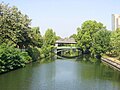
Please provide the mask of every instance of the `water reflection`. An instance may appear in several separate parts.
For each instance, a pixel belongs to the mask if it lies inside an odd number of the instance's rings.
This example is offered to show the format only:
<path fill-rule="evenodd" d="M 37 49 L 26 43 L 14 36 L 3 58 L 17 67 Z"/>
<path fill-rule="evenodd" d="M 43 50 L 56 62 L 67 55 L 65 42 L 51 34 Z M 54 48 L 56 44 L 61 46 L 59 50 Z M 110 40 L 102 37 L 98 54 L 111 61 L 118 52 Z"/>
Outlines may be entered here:
<path fill-rule="evenodd" d="M 28 88 L 30 83 L 28 83 L 28 79 L 30 82 L 31 80 L 32 73 L 30 69 L 29 70 L 27 66 L 26 68 L 23 68 L 18 70 L 12 71 L 8 73 L 0 75 L 0 90 L 25 90 L 27 86 Z M 32 65 L 28 66 L 31 67 L 31 66 Z"/>
<path fill-rule="evenodd" d="M 47 63 L 33 63 L 28 65 L 27 67 L 17 70 L 1 75 L 0 76 L 0 90 L 120 90 L 120 72 L 117 71 L 112 69 L 107 66 L 104 65 L 98 60 L 89 56 L 81 56 L 80 58 L 68 59 L 58 59 L 54 61 Z M 52 61 L 51 60 L 47 59 L 50 61 Z"/>
<path fill-rule="evenodd" d="M 77 58 L 77 61 L 82 61 L 78 64 L 77 65 L 77 72 L 76 70 L 77 74 L 75 75 L 79 75 L 76 77 L 80 77 L 78 78 L 83 80 L 81 80 L 82 82 L 87 84 L 87 87 L 91 88 L 91 85 L 95 86 L 90 90 L 120 90 L 120 87 L 117 86 L 120 86 L 120 72 L 119 72 L 115 70 L 114 70 L 108 66 L 106 66 L 97 59 L 87 56 L 82 56 L 82 58 Z M 91 64 L 92 62 L 92 66 Z M 80 66 L 81 64 L 81 68 Z M 79 73 L 78 71 L 79 69 Z M 94 63 L 96 64 L 93 64 Z"/>

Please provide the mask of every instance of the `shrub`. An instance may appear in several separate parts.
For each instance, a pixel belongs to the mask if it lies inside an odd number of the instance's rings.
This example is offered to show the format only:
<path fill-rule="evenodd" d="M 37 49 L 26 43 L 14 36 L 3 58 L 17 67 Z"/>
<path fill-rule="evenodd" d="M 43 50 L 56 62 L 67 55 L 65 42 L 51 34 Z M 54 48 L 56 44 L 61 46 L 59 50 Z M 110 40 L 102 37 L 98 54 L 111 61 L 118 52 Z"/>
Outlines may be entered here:
<path fill-rule="evenodd" d="M 34 61 L 36 61 L 40 59 L 40 52 L 37 47 L 32 47 L 32 46 L 28 48 L 27 51 L 29 55 L 32 59 Z"/>
<path fill-rule="evenodd" d="M 4 44 L 0 45 L 0 73 L 12 70 L 12 69 L 16 69 L 20 67 L 24 67 L 27 62 L 28 64 L 31 60 L 31 57 L 29 56 L 27 52 L 21 52 L 20 49 L 17 49 L 13 47 L 10 47 Z"/>

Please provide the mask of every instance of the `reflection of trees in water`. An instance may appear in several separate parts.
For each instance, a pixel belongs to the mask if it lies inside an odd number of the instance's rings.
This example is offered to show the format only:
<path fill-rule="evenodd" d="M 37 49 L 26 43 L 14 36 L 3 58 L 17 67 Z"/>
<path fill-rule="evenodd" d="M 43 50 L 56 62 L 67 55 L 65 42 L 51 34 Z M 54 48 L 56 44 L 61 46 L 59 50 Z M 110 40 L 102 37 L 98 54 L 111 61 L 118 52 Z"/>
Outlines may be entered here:
<path fill-rule="evenodd" d="M 53 58 L 55 57 L 51 58 L 50 60 L 50 57 L 47 61 L 49 62 L 43 62 L 43 63 L 38 65 L 38 67 L 34 68 L 32 76 L 31 80 L 32 78 L 32 82 L 30 86 L 32 87 L 29 88 L 31 88 L 31 90 L 37 90 L 39 85 L 40 90 L 44 90 L 44 88 L 47 88 L 47 89 L 48 90 L 48 89 L 51 90 L 52 90 L 53 86 L 53 84 L 56 82 L 54 80 L 56 72 L 56 63 L 55 63 Z M 38 87 L 33 87 L 32 86 L 36 86 Z M 50 87 L 48 88 L 46 87 Z"/>
<path fill-rule="evenodd" d="M 80 64 L 79 63 L 78 66 L 79 68 L 79 65 L 81 65 L 81 69 L 80 67 L 81 70 L 76 70 L 79 71 L 76 75 L 79 75 L 77 76 L 87 81 L 91 81 L 92 84 L 92 82 L 96 83 L 94 82 L 98 83 L 98 85 L 103 82 L 108 84 L 109 86 L 111 82 L 113 85 L 117 85 L 118 83 L 120 86 L 119 80 L 120 82 L 120 72 L 117 71 L 113 69 L 108 66 L 107 66 L 100 62 L 101 61 L 97 59 L 89 56 L 90 55 L 84 55 L 79 57 L 75 60 L 78 62 L 80 61 Z"/>
<path fill-rule="evenodd" d="M 30 86 L 30 84 L 31 81 L 30 80 L 32 76 L 32 64 L 30 64 L 28 65 L 24 68 L 19 69 L 14 71 L 12 71 L 8 73 L 4 74 L 0 76 L 0 84 L 1 82 L 0 86 L 0 90 L 26 90 L 24 89 L 29 90 L 29 89 L 25 87 L 28 87 Z"/>
<path fill-rule="evenodd" d="M 43 58 L 39 61 L 37 62 L 44 63 L 50 63 L 55 61 L 56 59 L 56 57 L 54 56 L 52 57 Z"/>
<path fill-rule="evenodd" d="M 81 52 L 79 50 L 75 49 L 65 49 L 67 50 L 62 50 L 59 52 L 58 53 L 59 56 L 70 57 L 72 57 L 79 56 L 79 55 Z"/>
<path fill-rule="evenodd" d="M 81 55 L 75 59 L 77 60 L 75 61 L 80 61 L 86 63 L 100 63 L 102 61 L 98 59 L 91 56 L 92 55 L 84 54 L 86 55 Z"/>

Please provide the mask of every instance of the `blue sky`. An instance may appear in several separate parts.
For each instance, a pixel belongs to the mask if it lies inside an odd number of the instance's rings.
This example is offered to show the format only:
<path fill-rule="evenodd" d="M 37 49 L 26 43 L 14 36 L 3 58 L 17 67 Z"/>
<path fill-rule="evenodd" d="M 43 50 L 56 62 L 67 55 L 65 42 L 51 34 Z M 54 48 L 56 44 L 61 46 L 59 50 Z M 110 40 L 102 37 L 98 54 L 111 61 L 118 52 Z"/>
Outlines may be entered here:
<path fill-rule="evenodd" d="M 71 35 L 76 32 L 77 27 L 80 27 L 83 22 L 87 20 L 95 20 L 99 22 L 102 22 L 107 28 L 107 29 L 111 30 L 111 14 L 119 14 L 120 12 L 120 1 L 118 0 L 0 0 L 0 2 L 9 3 L 11 7 L 12 6 L 14 5 L 16 6 L 25 14 L 27 14 L 32 20 L 32 26 L 39 26 L 42 34 L 43 35 L 48 28 L 52 28 L 56 33 L 58 35 L 62 37 L 67 37 Z"/>

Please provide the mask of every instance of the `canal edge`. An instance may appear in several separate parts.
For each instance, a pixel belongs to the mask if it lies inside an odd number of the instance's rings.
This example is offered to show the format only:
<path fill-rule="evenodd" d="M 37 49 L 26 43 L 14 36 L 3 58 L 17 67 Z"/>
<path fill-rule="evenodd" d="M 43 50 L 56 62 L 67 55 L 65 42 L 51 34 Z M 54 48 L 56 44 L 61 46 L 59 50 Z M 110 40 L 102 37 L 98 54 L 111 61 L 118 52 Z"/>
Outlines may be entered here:
<path fill-rule="evenodd" d="M 109 57 L 111 58 L 107 57 L 102 57 L 101 60 L 102 62 L 115 69 L 116 70 L 120 71 L 120 61 L 116 59 L 114 60 L 113 61 L 114 58 Z"/>

